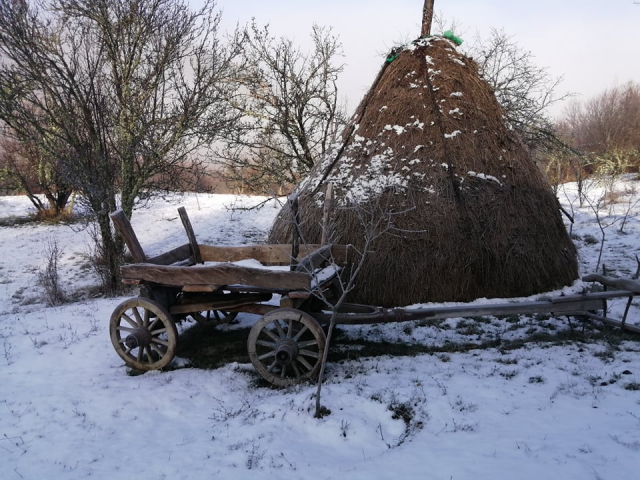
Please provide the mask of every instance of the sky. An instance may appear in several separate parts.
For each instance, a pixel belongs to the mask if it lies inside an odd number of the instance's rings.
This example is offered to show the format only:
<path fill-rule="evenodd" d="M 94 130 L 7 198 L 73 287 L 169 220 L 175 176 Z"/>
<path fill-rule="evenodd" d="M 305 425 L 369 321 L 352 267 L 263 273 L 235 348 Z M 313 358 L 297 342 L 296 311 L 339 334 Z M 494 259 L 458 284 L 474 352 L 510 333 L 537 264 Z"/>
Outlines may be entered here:
<path fill-rule="evenodd" d="M 495 0 L 479 2 L 475 0 L 439 0 L 434 3 L 436 12 L 448 20 L 454 20 L 460 27 L 456 34 L 469 41 L 478 33 L 483 36 L 492 28 L 503 29 L 525 50 L 532 52 L 538 65 L 547 67 L 552 77 L 563 77 L 558 93 L 573 92 L 580 99 L 587 99 L 613 86 L 623 84 L 631 80 L 640 81 L 640 5 L 634 4 L 634 0 L 614 0 L 607 2 L 588 0 L 555 0 L 519 1 Z M 217 5 L 223 12 L 223 22 L 226 27 L 250 22 L 253 17 L 260 24 L 269 24 L 274 35 L 297 39 L 303 47 L 310 44 L 309 35 L 313 24 L 332 27 L 343 43 L 345 69 L 339 81 L 339 87 L 352 111 L 368 89 L 381 65 L 386 52 L 395 45 L 419 37 L 423 0 L 333 0 L 313 1 L 287 0 L 218 0 Z M 558 116 L 564 108 L 560 104 L 551 113 Z M 202 0 L 190 0 L 194 7 L 201 5 Z"/>

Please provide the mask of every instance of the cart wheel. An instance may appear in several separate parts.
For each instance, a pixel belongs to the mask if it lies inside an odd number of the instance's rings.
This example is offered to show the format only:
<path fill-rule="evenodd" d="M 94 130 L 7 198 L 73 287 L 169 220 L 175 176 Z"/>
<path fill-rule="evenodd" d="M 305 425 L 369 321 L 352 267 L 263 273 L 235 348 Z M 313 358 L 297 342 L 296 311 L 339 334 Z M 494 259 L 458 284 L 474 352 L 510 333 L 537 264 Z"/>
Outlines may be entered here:
<path fill-rule="evenodd" d="M 206 311 L 204 315 L 198 312 L 193 312 L 189 314 L 192 318 L 202 325 L 211 325 L 228 324 L 232 322 L 237 316 L 239 312 L 234 312 L 215 310 Z"/>
<path fill-rule="evenodd" d="M 274 310 L 266 314 L 252 327 L 248 339 L 248 351 L 252 363 L 260 375 L 273 385 L 282 387 L 300 383 L 306 380 L 314 378 L 319 372 L 326 340 L 326 336 L 319 323 L 307 313 L 294 309 L 283 308 Z"/>
<path fill-rule="evenodd" d="M 144 371 L 162 369 L 175 357 L 178 336 L 175 324 L 170 314 L 163 306 L 156 302 L 142 297 L 137 297 L 122 302 L 112 313 L 110 321 L 110 334 L 112 343 L 116 351 L 129 367 Z"/>

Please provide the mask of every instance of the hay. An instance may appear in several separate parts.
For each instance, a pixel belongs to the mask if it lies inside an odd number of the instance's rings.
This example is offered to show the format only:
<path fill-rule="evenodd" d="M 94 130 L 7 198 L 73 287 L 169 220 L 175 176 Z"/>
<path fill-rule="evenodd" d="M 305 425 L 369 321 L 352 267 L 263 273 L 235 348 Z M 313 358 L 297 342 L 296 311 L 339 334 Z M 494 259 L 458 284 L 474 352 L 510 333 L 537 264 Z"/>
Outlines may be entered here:
<path fill-rule="evenodd" d="M 367 304 L 394 306 L 433 301 L 469 301 L 476 298 L 526 296 L 568 285 L 577 277 L 576 251 L 566 232 L 553 193 L 517 134 L 506 126 L 502 110 L 488 84 L 479 78 L 476 63 L 456 51 L 453 43 L 440 37 L 419 40 L 399 53 L 395 61 L 386 64 L 356 111 L 352 125 L 345 131 L 342 144 L 317 165 L 299 187 L 301 227 L 306 243 L 318 243 L 321 237 L 321 208 L 326 182 L 332 182 L 337 205 L 333 216 L 334 242 L 362 246 L 366 228 L 358 211 L 374 208 L 391 215 L 394 227 L 378 238 L 367 258 L 351 300 Z M 269 242 L 280 243 L 290 240 L 291 216 L 284 208 L 273 226 Z"/>

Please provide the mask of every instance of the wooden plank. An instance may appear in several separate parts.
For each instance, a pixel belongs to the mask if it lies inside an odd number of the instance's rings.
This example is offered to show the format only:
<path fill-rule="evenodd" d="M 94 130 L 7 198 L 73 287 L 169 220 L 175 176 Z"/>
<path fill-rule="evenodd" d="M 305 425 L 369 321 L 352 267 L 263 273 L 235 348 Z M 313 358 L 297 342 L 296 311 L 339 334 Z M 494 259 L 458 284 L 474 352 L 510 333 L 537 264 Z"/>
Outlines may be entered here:
<path fill-rule="evenodd" d="M 288 297 L 292 299 L 306 299 L 310 297 L 312 292 L 308 291 L 292 291 L 288 293 Z"/>
<path fill-rule="evenodd" d="M 369 324 L 385 322 L 398 322 L 414 320 L 431 320 L 462 317 L 472 317 L 488 315 L 508 315 L 541 313 L 564 314 L 578 314 L 593 310 L 600 310 L 603 305 L 602 299 L 589 298 L 588 296 L 576 295 L 569 301 L 561 302 L 545 301 L 521 302 L 502 304 L 461 305 L 457 306 L 434 306 L 410 310 L 398 309 L 391 310 L 383 309 L 378 309 L 374 312 L 362 314 L 339 314 L 337 324 Z M 330 318 L 330 314 L 313 314 L 320 321 L 326 321 Z"/>
<path fill-rule="evenodd" d="M 315 270 L 324 266 L 331 261 L 331 245 L 328 244 L 310 253 L 302 259 L 300 260 L 295 269 L 295 271 L 309 273 L 313 272 Z"/>
<path fill-rule="evenodd" d="M 262 301 L 268 301 L 272 298 L 270 294 L 250 294 L 242 296 L 224 295 L 219 295 L 214 298 L 205 299 L 196 303 L 187 303 L 174 305 L 169 308 L 171 314 L 181 314 L 211 310 L 216 310 L 233 311 L 238 308 L 256 304 Z"/>
<path fill-rule="evenodd" d="M 285 244 L 252 245 L 246 246 L 214 246 L 199 244 L 203 262 L 231 262 L 249 259 L 254 259 L 265 265 L 290 265 L 291 245 Z M 331 251 L 335 262 L 339 264 L 346 263 L 348 256 L 348 245 L 332 245 Z M 318 244 L 303 245 L 300 245 L 300 257 L 301 259 L 322 246 Z"/>
<path fill-rule="evenodd" d="M 272 305 L 264 304 L 257 304 L 249 304 L 238 307 L 225 309 L 229 311 L 234 311 L 254 314 L 259 315 L 264 315 L 280 307 Z"/>
<path fill-rule="evenodd" d="M 123 211 L 120 209 L 110 214 L 113 224 L 124 240 L 133 258 L 135 263 L 143 263 L 147 261 L 147 258 L 127 217 Z"/>
<path fill-rule="evenodd" d="M 196 237 L 187 213 L 185 207 L 179 207 L 178 212 L 186 232 L 194 259 L 194 263 L 203 263 L 201 255 L 199 246 L 197 242 Z"/>
<path fill-rule="evenodd" d="M 285 295 L 292 291 L 290 288 L 285 289 L 270 287 L 272 288 L 266 288 L 247 285 L 227 285 L 222 287 L 224 291 L 228 291 L 234 293 L 261 293 L 280 294 Z"/>
<path fill-rule="evenodd" d="M 212 293 L 218 291 L 221 287 L 217 285 L 186 285 L 182 287 L 182 292 L 208 293 Z"/>
<path fill-rule="evenodd" d="M 243 267 L 227 263 L 217 265 L 197 267 L 199 266 L 188 267 L 168 266 L 145 264 L 134 264 L 121 267 L 122 277 L 126 279 L 137 279 L 169 286 L 202 285 L 249 285 L 257 287 L 297 290 L 310 289 L 310 277 L 305 274 L 296 272 L 276 271 Z"/>
<path fill-rule="evenodd" d="M 231 246 L 220 246 L 200 245 L 200 249 L 203 261 L 218 262 L 231 262 L 249 259 L 254 259 L 265 265 L 288 265 L 290 257 L 290 245 L 286 244 L 282 245 L 276 244 L 270 245 Z"/>
<path fill-rule="evenodd" d="M 147 259 L 145 263 L 149 263 L 159 265 L 170 265 L 177 262 L 183 262 L 189 259 L 191 255 L 191 247 L 189 244 L 185 244 L 170 251 Z"/>
<path fill-rule="evenodd" d="M 611 325 L 636 333 L 640 333 L 640 326 L 627 324 L 628 323 L 602 316 L 590 313 L 585 314 L 589 318 L 601 321 L 602 322 Z"/>

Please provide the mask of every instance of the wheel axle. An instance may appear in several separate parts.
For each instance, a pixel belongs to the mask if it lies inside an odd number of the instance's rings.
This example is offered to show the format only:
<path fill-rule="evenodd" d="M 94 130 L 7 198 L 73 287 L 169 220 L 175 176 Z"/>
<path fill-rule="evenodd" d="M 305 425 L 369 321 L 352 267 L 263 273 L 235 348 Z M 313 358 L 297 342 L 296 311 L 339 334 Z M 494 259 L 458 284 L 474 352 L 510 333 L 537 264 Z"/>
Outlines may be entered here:
<path fill-rule="evenodd" d="M 129 349 L 133 349 L 137 347 L 145 347 L 150 345 L 152 338 L 151 334 L 148 329 L 140 327 L 129 334 L 125 339 L 124 343 Z"/>
<path fill-rule="evenodd" d="M 287 365 L 291 363 L 297 356 L 299 351 L 299 347 L 297 342 L 290 338 L 286 338 L 280 340 L 277 344 L 275 350 L 275 357 L 278 364 L 283 365 Z"/>

